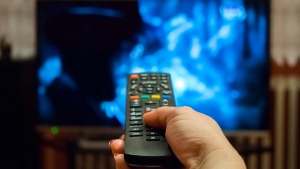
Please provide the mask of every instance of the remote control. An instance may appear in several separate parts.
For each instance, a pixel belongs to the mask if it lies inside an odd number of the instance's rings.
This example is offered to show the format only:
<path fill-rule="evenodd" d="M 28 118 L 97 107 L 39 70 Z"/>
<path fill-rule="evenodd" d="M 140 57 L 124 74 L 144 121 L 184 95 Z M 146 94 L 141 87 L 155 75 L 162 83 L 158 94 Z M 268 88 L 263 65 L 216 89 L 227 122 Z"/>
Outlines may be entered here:
<path fill-rule="evenodd" d="M 165 131 L 148 127 L 143 120 L 143 114 L 148 111 L 151 111 L 162 106 L 175 106 L 175 102 L 174 97 L 170 74 L 162 73 L 139 73 L 137 74 L 129 74 L 127 78 L 127 87 L 125 133 L 125 140 L 124 157 L 129 166 L 136 168 L 176 168 L 181 165 L 179 161 L 175 156 L 169 146 L 165 137 Z"/>

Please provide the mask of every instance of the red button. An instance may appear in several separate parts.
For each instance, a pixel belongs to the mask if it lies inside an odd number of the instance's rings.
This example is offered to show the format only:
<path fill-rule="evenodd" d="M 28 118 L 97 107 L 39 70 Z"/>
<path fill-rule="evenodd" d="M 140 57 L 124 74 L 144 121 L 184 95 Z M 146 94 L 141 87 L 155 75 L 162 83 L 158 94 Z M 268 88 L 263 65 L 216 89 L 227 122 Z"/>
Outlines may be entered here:
<path fill-rule="evenodd" d="M 132 79 L 138 79 L 139 77 L 139 75 L 137 74 L 133 74 L 129 77 Z"/>
<path fill-rule="evenodd" d="M 139 99 L 139 96 L 137 95 L 132 95 L 134 96 L 130 96 L 131 101 L 132 100 L 137 99 Z"/>

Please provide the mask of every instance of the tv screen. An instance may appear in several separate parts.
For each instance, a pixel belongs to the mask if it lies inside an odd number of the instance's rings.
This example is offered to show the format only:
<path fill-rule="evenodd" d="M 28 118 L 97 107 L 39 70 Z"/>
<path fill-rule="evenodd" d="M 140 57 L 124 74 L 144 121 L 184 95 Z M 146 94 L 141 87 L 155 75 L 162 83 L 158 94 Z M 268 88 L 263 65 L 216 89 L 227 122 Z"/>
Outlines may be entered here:
<path fill-rule="evenodd" d="M 90 126 L 123 127 L 125 119 L 125 101 L 126 75 L 130 73 L 151 72 L 165 72 L 171 74 L 176 102 L 176 106 L 189 106 L 198 111 L 208 115 L 215 119 L 223 130 L 259 130 L 267 128 L 267 108 L 269 61 L 268 47 L 269 21 L 269 6 L 268 1 L 236 0 L 201 1 L 197 0 L 175 0 L 155 1 L 143 0 L 135 1 L 59 0 L 38 0 L 37 5 L 37 22 L 38 86 L 37 90 L 38 102 L 39 124 L 67 126 Z"/>

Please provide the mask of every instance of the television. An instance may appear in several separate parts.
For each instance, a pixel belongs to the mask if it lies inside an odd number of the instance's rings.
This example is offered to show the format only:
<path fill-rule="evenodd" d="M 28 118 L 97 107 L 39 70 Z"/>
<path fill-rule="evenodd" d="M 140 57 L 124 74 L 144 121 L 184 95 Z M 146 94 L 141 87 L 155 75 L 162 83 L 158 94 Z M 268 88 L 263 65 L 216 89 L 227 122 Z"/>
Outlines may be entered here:
<path fill-rule="evenodd" d="M 171 74 L 176 102 L 176 106 L 189 106 L 198 111 L 208 115 L 215 119 L 223 130 L 263 130 L 268 128 L 268 120 L 269 50 L 269 1 L 243 0 L 217 0 L 213 1 L 197 0 L 179 0 L 151 1 L 147 0 L 125 1 L 78 0 L 37 0 L 37 7 L 37 75 L 38 81 L 37 92 L 39 124 L 53 126 L 68 126 L 106 128 L 123 128 L 125 119 L 125 101 L 126 75 L 130 73 L 151 72 L 165 72 Z"/>

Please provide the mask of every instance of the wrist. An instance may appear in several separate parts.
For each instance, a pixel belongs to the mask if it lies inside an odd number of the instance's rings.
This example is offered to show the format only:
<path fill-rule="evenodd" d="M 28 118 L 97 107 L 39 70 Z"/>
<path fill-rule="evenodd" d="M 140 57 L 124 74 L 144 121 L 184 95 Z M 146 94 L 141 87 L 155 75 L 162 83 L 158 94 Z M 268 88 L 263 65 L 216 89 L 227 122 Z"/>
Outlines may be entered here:
<path fill-rule="evenodd" d="M 192 159 L 189 160 L 187 168 L 190 169 L 221 169 L 219 168 L 226 169 L 246 169 L 245 163 L 244 162 L 241 156 L 232 148 L 225 148 L 223 149 L 219 149 L 208 153 L 202 156 L 196 157 Z"/>

